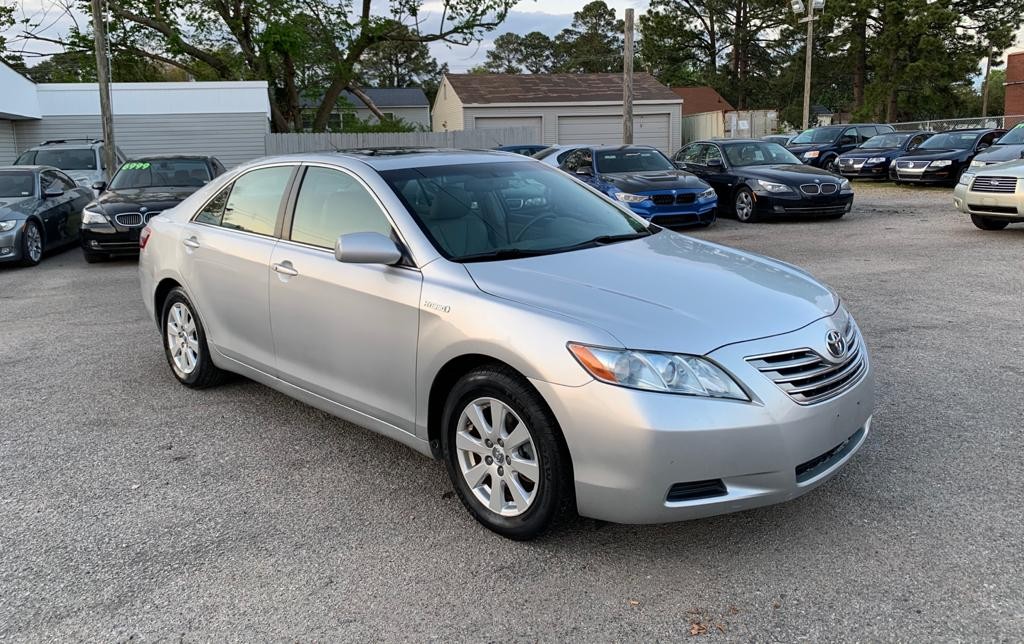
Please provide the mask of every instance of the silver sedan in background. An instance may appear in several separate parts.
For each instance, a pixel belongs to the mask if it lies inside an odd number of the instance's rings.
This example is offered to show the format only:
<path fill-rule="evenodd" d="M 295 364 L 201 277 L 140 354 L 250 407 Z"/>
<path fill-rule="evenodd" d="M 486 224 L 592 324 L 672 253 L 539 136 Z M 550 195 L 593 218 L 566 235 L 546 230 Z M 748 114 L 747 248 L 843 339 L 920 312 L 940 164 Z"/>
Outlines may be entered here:
<path fill-rule="evenodd" d="M 455 490 L 472 515 L 491 530 L 518 540 L 536 537 L 571 512 L 612 522 L 649 523 L 689 519 L 785 501 L 809 491 L 834 475 L 864 443 L 870 430 L 873 401 L 871 365 L 860 331 L 835 292 L 791 265 L 697 240 L 651 225 L 574 178 L 536 161 L 501 153 L 391 150 L 353 154 L 313 154 L 265 159 L 230 171 L 149 223 L 141 238 L 140 276 L 144 302 L 157 324 L 172 373 L 183 385 L 199 388 L 216 384 L 233 371 L 444 461 Z"/>

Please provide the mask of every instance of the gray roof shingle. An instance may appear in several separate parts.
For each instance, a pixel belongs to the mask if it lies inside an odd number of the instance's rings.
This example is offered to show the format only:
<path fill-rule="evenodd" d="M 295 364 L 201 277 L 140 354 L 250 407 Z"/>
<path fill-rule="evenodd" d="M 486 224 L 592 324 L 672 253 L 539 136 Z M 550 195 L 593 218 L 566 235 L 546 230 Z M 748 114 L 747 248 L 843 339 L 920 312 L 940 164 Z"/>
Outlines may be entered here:
<path fill-rule="evenodd" d="M 447 74 L 446 77 L 464 104 L 515 103 L 568 103 L 622 100 L 622 75 L 615 73 L 595 73 L 591 74 Z M 677 102 L 681 99 L 672 90 L 658 82 L 654 77 L 646 73 L 637 73 L 634 77 L 634 100 L 660 100 Z"/>

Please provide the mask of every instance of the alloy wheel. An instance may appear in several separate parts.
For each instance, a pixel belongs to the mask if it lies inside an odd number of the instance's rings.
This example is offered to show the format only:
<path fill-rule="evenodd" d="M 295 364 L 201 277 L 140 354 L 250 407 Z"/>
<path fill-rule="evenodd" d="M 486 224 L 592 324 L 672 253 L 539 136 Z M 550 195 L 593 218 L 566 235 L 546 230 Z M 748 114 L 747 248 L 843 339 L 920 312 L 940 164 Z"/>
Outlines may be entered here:
<path fill-rule="evenodd" d="M 750 193 L 746 190 L 742 190 L 736 195 L 735 210 L 737 218 L 741 221 L 745 221 L 749 220 L 753 209 L 753 201 Z"/>
<path fill-rule="evenodd" d="M 34 263 L 40 261 L 42 254 L 42 238 L 38 227 L 34 224 L 30 224 L 25 227 L 26 245 L 26 249 L 30 260 Z"/>
<path fill-rule="evenodd" d="M 182 302 L 175 302 L 168 311 L 166 323 L 167 343 L 175 368 L 181 373 L 186 375 L 191 373 L 196 369 L 199 355 L 199 343 L 197 326 L 194 318 L 188 307 Z"/>
<path fill-rule="evenodd" d="M 519 516 L 528 510 L 537 496 L 540 479 L 540 466 L 534 441 L 528 427 L 508 405 L 494 398 L 478 398 L 469 403 L 461 413 L 455 433 L 455 447 L 461 472 L 471 492 L 482 505 L 498 515 L 509 517 Z"/>

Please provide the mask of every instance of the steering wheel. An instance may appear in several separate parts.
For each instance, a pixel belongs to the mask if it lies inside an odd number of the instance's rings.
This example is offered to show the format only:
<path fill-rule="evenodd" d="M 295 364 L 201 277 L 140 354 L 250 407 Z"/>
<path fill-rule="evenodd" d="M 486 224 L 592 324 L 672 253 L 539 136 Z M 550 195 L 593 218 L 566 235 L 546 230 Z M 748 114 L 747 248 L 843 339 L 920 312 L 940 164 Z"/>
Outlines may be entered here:
<path fill-rule="evenodd" d="M 521 240 L 529 229 L 539 222 L 546 219 L 555 219 L 559 218 L 555 214 L 549 213 L 544 213 L 535 217 L 528 221 L 514 238 L 513 241 L 517 242 Z"/>

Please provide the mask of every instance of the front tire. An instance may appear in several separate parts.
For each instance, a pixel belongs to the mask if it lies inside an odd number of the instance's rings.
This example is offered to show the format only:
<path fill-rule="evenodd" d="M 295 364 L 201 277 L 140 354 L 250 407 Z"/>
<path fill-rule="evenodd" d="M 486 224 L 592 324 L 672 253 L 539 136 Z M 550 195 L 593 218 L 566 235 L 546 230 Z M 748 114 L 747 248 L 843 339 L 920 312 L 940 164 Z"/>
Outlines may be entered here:
<path fill-rule="evenodd" d="M 748 188 L 744 186 L 739 188 L 734 195 L 734 213 L 738 221 L 745 223 L 751 223 L 757 221 L 757 216 L 755 212 L 755 204 L 752 191 Z"/>
<path fill-rule="evenodd" d="M 988 231 L 997 231 L 1006 228 L 1009 222 L 975 215 L 971 215 L 971 219 L 973 223 L 977 228 Z"/>
<path fill-rule="evenodd" d="M 573 505 L 571 462 L 556 421 L 541 397 L 522 377 L 509 368 L 495 365 L 476 369 L 462 377 L 450 391 L 443 415 L 443 445 L 449 477 L 461 501 L 478 522 L 500 535 L 517 540 L 527 540 L 540 536 L 568 514 Z"/>
<path fill-rule="evenodd" d="M 834 174 L 839 174 L 838 156 L 831 156 L 823 161 L 822 166 L 823 169 Z"/>
<path fill-rule="evenodd" d="M 212 363 L 204 328 L 193 306 L 184 291 L 179 287 L 173 289 L 165 300 L 162 310 L 161 324 L 165 354 L 175 378 L 185 386 L 197 389 L 207 388 L 221 384 L 228 375 Z"/>
<path fill-rule="evenodd" d="M 25 223 L 21 238 L 21 265 L 27 267 L 35 266 L 39 264 L 42 258 L 43 250 L 43 241 L 42 232 L 39 226 L 35 221 L 30 220 Z"/>

